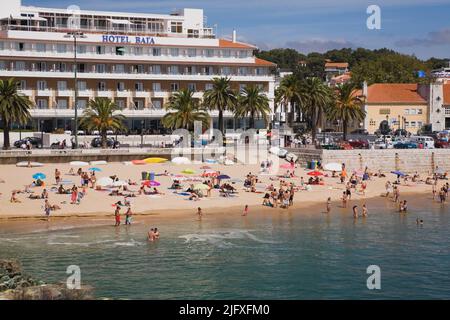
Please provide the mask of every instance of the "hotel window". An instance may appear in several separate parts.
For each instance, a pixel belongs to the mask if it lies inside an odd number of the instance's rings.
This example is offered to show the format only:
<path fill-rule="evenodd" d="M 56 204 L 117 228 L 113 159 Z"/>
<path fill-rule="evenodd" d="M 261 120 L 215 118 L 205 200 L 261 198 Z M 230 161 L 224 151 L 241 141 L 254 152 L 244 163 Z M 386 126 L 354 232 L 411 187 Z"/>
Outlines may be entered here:
<path fill-rule="evenodd" d="M 214 55 L 214 50 L 212 49 L 205 49 L 204 51 L 204 55 L 207 57 L 213 57 Z"/>
<path fill-rule="evenodd" d="M 203 68 L 203 73 L 207 75 L 212 75 L 213 73 L 213 67 L 208 66 Z"/>
<path fill-rule="evenodd" d="M 231 68 L 229 67 L 222 67 L 222 74 L 225 75 L 231 75 Z"/>
<path fill-rule="evenodd" d="M 152 55 L 155 56 L 161 56 L 161 48 L 152 48 Z"/>
<path fill-rule="evenodd" d="M 255 74 L 259 76 L 262 75 L 266 75 L 266 69 L 264 68 L 255 68 Z"/>
<path fill-rule="evenodd" d="M 170 88 L 172 92 L 175 92 L 179 90 L 179 83 L 171 83 Z"/>
<path fill-rule="evenodd" d="M 57 53 L 65 53 L 67 52 L 67 48 L 66 44 L 57 44 L 56 47 Z"/>
<path fill-rule="evenodd" d="M 410 124 L 411 127 L 416 127 L 416 122 L 415 121 L 411 121 Z"/>
<path fill-rule="evenodd" d="M 187 56 L 190 57 L 196 57 L 196 49 L 194 48 L 190 48 L 188 49 L 187 50 Z"/>
<path fill-rule="evenodd" d="M 264 85 L 259 83 L 255 85 L 257 86 L 256 87 L 260 89 L 260 90 L 264 90 Z"/>
<path fill-rule="evenodd" d="M 66 63 L 57 63 L 56 66 L 56 70 L 60 72 L 66 72 Z"/>
<path fill-rule="evenodd" d="M 139 92 L 143 92 L 144 90 L 144 86 L 142 82 L 136 82 L 135 85 L 135 91 Z"/>
<path fill-rule="evenodd" d="M 46 44 L 44 43 L 37 43 L 36 46 L 36 51 L 39 52 L 45 52 L 46 50 Z"/>
<path fill-rule="evenodd" d="M 27 89 L 26 80 L 20 80 L 18 83 L 18 89 L 21 90 L 25 90 Z"/>
<path fill-rule="evenodd" d="M 57 88 L 59 91 L 63 91 L 67 90 L 67 81 L 57 81 Z"/>
<path fill-rule="evenodd" d="M 196 70 L 195 66 L 188 66 L 184 68 L 184 74 L 190 75 L 194 75 L 196 71 Z"/>
<path fill-rule="evenodd" d="M 77 53 L 80 54 L 85 54 L 87 50 L 87 49 L 86 45 L 77 45 Z"/>
<path fill-rule="evenodd" d="M 36 105 L 38 109 L 47 109 L 48 107 L 48 100 L 46 99 L 38 99 Z"/>
<path fill-rule="evenodd" d="M 152 90 L 155 92 L 161 92 L 161 84 L 159 83 L 153 83 L 152 86 Z"/>
<path fill-rule="evenodd" d="M 106 82 L 102 81 L 98 82 L 98 91 L 106 91 Z"/>
<path fill-rule="evenodd" d="M 188 89 L 193 92 L 196 92 L 196 84 L 194 83 L 188 83 Z"/>
<path fill-rule="evenodd" d="M 423 122 L 422 121 L 418 121 L 417 123 L 417 127 L 422 128 L 423 124 Z"/>
<path fill-rule="evenodd" d="M 15 68 L 13 68 L 17 71 L 25 71 L 26 65 L 24 61 L 16 61 L 15 64 Z"/>
<path fill-rule="evenodd" d="M 144 73 L 144 66 L 142 65 L 133 65 L 131 68 L 131 72 L 134 73 Z"/>
<path fill-rule="evenodd" d="M 444 110 L 444 114 L 446 115 L 450 115 L 450 107 L 445 107 Z"/>
<path fill-rule="evenodd" d="M 123 100 L 116 100 L 115 102 L 118 108 L 120 109 L 124 109 L 125 103 L 125 101 Z"/>
<path fill-rule="evenodd" d="M 57 108 L 60 109 L 66 109 L 68 108 L 68 104 L 66 99 L 58 99 L 57 102 Z"/>
<path fill-rule="evenodd" d="M 179 74 L 179 70 L 178 66 L 169 66 L 168 69 L 168 73 L 172 75 L 176 75 Z"/>
<path fill-rule="evenodd" d="M 376 126 L 376 121 L 375 121 L 372 119 L 370 119 L 369 124 L 371 126 Z"/>
<path fill-rule="evenodd" d="M 80 63 L 79 65 L 78 63 L 77 70 L 79 73 L 84 73 L 86 68 L 86 65 L 84 63 Z"/>
<path fill-rule="evenodd" d="M 171 22 L 171 32 L 174 33 L 182 33 L 182 22 Z"/>
<path fill-rule="evenodd" d="M 115 67 L 114 72 L 117 73 L 123 73 L 125 72 L 125 68 L 123 64 L 116 64 Z"/>
<path fill-rule="evenodd" d="M 240 84 L 239 86 L 239 90 L 241 93 L 245 91 L 244 90 L 246 89 L 246 84 Z"/>
<path fill-rule="evenodd" d="M 16 44 L 16 50 L 19 51 L 24 51 L 25 49 L 25 43 L 21 42 L 17 43 Z"/>
<path fill-rule="evenodd" d="M 419 115 L 423 114 L 423 109 L 417 109 L 417 114 Z"/>
<path fill-rule="evenodd" d="M 179 49 L 177 48 L 170 48 L 169 52 L 170 54 L 170 56 L 174 57 L 178 57 L 179 55 Z"/>
<path fill-rule="evenodd" d="M 98 73 L 105 73 L 106 71 L 106 65 L 104 64 L 96 64 L 95 67 L 95 72 Z"/>
<path fill-rule="evenodd" d="M 161 74 L 161 66 L 159 65 L 153 65 L 151 66 L 150 66 L 149 70 L 150 74 Z"/>
<path fill-rule="evenodd" d="M 152 104 L 153 108 L 157 109 L 161 109 L 162 108 L 162 104 L 160 100 L 155 100 L 151 102 L 153 103 Z"/>
<path fill-rule="evenodd" d="M 126 51 L 125 47 L 121 46 L 117 47 L 115 49 L 115 54 L 118 55 L 122 56 L 124 55 Z"/>
<path fill-rule="evenodd" d="M 47 82 L 44 80 L 41 80 L 37 81 L 37 90 L 47 90 Z"/>
<path fill-rule="evenodd" d="M 379 114 L 384 115 L 389 115 L 390 113 L 390 109 L 388 108 L 383 108 L 379 110 Z"/>
<path fill-rule="evenodd" d="M 2 40 L 0 43 L 0 50 L 4 50 L 4 43 Z"/>
<path fill-rule="evenodd" d="M 86 81 L 78 81 L 77 84 L 78 90 L 81 91 L 86 91 L 87 87 Z"/>
<path fill-rule="evenodd" d="M 105 54 L 106 51 L 106 47 L 104 46 L 96 46 L 96 53 L 100 55 Z"/>
<path fill-rule="evenodd" d="M 199 38 L 199 30 L 193 29 L 189 29 L 187 30 L 188 38 Z"/>
<path fill-rule="evenodd" d="M 46 71 L 46 62 L 38 62 L 37 61 L 36 66 L 37 71 L 42 71 L 40 72 Z"/>
<path fill-rule="evenodd" d="M 123 82 L 118 82 L 117 85 L 117 91 L 125 91 L 125 83 Z"/>
<path fill-rule="evenodd" d="M 6 70 L 6 65 L 4 61 L 0 61 L 0 70 Z"/>
<path fill-rule="evenodd" d="M 222 57 L 227 58 L 231 57 L 231 50 L 225 49 L 226 50 L 222 50 Z"/>
<path fill-rule="evenodd" d="M 248 73 L 248 68 L 246 67 L 239 67 L 238 70 L 238 75 L 242 76 L 246 76 Z"/>
<path fill-rule="evenodd" d="M 86 109 L 87 104 L 87 100 L 81 99 L 80 98 L 77 102 L 78 105 L 77 109 Z"/>
<path fill-rule="evenodd" d="M 213 84 L 211 83 L 206 83 L 205 86 L 205 91 L 212 90 L 213 88 Z"/>
<path fill-rule="evenodd" d="M 138 56 L 139 56 L 143 55 L 144 51 L 145 50 L 141 47 L 135 47 L 134 50 L 134 54 Z"/>
<path fill-rule="evenodd" d="M 239 53 L 239 58 L 247 58 L 248 56 L 248 52 L 245 50 L 240 50 Z"/>
<path fill-rule="evenodd" d="M 144 101 L 140 100 L 136 100 L 132 103 L 134 103 L 134 106 L 135 110 L 140 110 L 144 109 Z"/>

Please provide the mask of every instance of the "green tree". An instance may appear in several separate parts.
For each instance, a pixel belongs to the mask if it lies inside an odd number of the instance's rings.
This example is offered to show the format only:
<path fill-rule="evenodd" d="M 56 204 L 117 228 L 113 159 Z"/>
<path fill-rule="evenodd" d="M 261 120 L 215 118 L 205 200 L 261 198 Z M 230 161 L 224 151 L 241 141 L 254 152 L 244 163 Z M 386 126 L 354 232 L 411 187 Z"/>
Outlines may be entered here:
<path fill-rule="evenodd" d="M 277 89 L 275 93 L 275 105 L 282 105 L 286 108 L 290 103 L 291 107 L 288 124 L 292 127 L 294 119 L 295 108 L 299 101 L 300 79 L 294 74 L 286 76 L 282 79 L 280 85 Z"/>
<path fill-rule="evenodd" d="M 25 96 L 18 92 L 18 86 L 19 84 L 17 80 L 11 78 L 6 80 L 0 80 L 0 115 L 3 127 L 4 141 L 3 149 L 10 149 L 10 137 L 9 135 L 12 123 L 17 123 L 22 125 L 27 123 L 30 118 L 30 109 L 33 103 Z"/>
<path fill-rule="evenodd" d="M 237 101 L 237 96 L 231 87 L 231 78 L 221 77 L 222 78 L 215 77 L 212 84 L 213 85 L 212 89 L 206 91 L 203 96 L 203 102 L 204 106 L 211 110 L 218 110 L 218 127 L 220 131 L 224 134 L 224 129 L 223 112 L 227 110 L 232 110 L 236 107 Z"/>
<path fill-rule="evenodd" d="M 312 138 L 314 142 L 316 138 L 317 126 L 321 121 L 322 116 L 324 112 L 332 102 L 332 94 L 330 88 L 326 86 L 322 80 L 316 77 L 311 77 L 313 78 L 308 78 L 303 81 L 300 87 L 299 95 L 300 99 L 300 104 L 303 111 L 309 118 L 312 134 Z"/>
<path fill-rule="evenodd" d="M 192 130 L 194 126 L 194 121 L 201 121 L 204 127 L 208 129 L 210 122 L 210 117 L 204 108 L 200 103 L 198 99 L 193 98 L 193 91 L 186 89 L 182 89 L 171 96 L 165 107 L 168 111 L 174 110 L 172 112 L 168 112 L 162 119 L 162 123 L 166 128 L 175 129 L 184 128 L 182 129 Z"/>
<path fill-rule="evenodd" d="M 246 87 L 241 94 L 239 98 L 239 102 L 238 106 L 235 111 L 235 117 L 242 117 L 249 116 L 249 127 L 254 129 L 255 123 L 255 119 L 256 117 L 264 119 L 266 126 L 269 120 L 269 115 L 271 111 L 269 105 L 269 99 L 260 87 L 252 85 Z"/>
<path fill-rule="evenodd" d="M 117 105 L 108 98 L 101 98 L 97 97 L 97 98 L 90 100 L 88 106 L 83 113 L 79 125 L 89 131 L 96 130 L 100 131 L 101 142 L 102 148 L 107 148 L 107 130 L 112 130 L 117 131 L 127 129 L 123 122 L 125 118 L 122 114 L 118 114 L 119 108 Z"/>
<path fill-rule="evenodd" d="M 357 87 L 353 82 L 349 82 L 344 84 L 337 87 L 335 93 L 333 102 L 330 106 L 326 111 L 327 116 L 329 120 L 337 120 L 341 121 L 342 125 L 343 133 L 343 140 L 347 140 L 347 136 L 348 124 L 352 121 L 362 121 L 365 117 L 365 112 L 363 109 L 363 99 L 357 95 Z"/>

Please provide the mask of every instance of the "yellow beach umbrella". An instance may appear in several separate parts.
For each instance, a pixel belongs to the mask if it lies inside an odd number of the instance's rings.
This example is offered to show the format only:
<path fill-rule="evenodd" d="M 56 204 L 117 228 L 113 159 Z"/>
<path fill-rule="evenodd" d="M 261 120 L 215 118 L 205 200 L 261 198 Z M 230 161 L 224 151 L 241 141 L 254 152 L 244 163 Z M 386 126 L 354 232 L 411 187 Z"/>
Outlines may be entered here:
<path fill-rule="evenodd" d="M 209 186 L 205 184 L 202 183 L 194 185 L 193 189 L 196 190 L 208 190 L 209 188 Z"/>
<path fill-rule="evenodd" d="M 187 174 L 195 174 L 195 171 L 192 169 L 186 169 L 182 171 L 182 173 Z"/>
<path fill-rule="evenodd" d="M 168 159 L 164 158 L 155 157 L 152 157 L 144 159 L 145 162 L 148 163 L 162 163 L 168 161 Z"/>

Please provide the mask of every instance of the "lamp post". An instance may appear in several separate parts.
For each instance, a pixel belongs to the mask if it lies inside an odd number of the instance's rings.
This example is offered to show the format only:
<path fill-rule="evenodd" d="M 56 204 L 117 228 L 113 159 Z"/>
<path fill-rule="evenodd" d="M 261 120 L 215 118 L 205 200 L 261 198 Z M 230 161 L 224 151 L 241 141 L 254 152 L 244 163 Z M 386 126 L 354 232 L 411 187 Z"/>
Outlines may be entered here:
<path fill-rule="evenodd" d="M 402 116 L 398 115 L 398 124 L 400 130 L 401 128 L 401 117 Z"/>
<path fill-rule="evenodd" d="M 141 120 L 141 148 L 143 148 L 143 144 L 144 130 L 144 122 L 145 124 L 144 120 Z"/>
<path fill-rule="evenodd" d="M 77 38 L 85 38 L 85 34 L 79 31 L 71 31 L 73 32 L 69 32 L 64 36 L 67 38 L 73 38 L 74 62 L 74 117 L 74 136 L 75 138 L 74 149 L 78 149 L 78 95 L 77 72 L 78 67 L 77 60 Z"/>
<path fill-rule="evenodd" d="M 40 120 L 40 124 L 41 138 L 41 147 L 42 149 L 44 145 L 43 142 L 43 128 L 44 120 Z"/>

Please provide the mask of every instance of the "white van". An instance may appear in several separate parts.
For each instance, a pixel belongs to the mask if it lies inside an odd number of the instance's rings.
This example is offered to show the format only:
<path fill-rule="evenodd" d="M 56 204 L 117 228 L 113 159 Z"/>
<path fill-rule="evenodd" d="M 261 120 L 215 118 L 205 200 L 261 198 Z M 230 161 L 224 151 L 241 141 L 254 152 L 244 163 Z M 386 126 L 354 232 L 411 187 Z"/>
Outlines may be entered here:
<path fill-rule="evenodd" d="M 426 136 L 411 136 L 410 138 L 411 142 L 414 142 L 418 144 L 422 144 L 424 148 L 428 149 L 432 149 L 435 147 L 434 144 L 434 139 L 430 137 Z"/>

